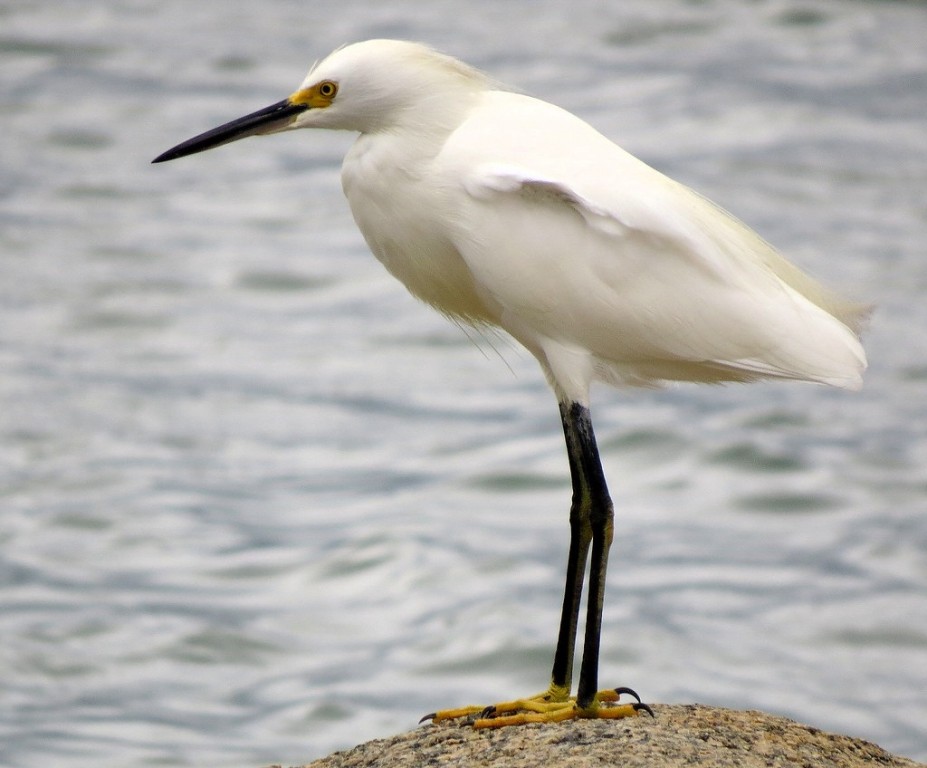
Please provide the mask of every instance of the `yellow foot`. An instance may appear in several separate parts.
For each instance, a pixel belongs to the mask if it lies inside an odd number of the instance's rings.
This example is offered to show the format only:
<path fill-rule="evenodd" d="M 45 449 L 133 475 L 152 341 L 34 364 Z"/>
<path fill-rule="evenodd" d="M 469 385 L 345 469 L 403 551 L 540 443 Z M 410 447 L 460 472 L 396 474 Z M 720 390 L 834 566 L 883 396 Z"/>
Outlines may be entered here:
<path fill-rule="evenodd" d="M 470 716 L 474 728 L 494 728 L 531 723 L 544 723 L 557 722 L 578 718 L 603 718 L 614 719 L 638 715 L 643 711 L 654 717 L 653 709 L 641 702 L 639 697 L 632 689 L 621 687 L 599 691 L 595 696 L 591 705 L 587 707 L 578 707 L 575 698 L 558 689 L 552 689 L 546 693 L 484 707 L 472 706 L 439 711 L 425 716 L 421 721 L 430 720 L 438 722 Z M 619 700 L 622 694 L 628 694 L 638 701 L 622 705 Z"/>

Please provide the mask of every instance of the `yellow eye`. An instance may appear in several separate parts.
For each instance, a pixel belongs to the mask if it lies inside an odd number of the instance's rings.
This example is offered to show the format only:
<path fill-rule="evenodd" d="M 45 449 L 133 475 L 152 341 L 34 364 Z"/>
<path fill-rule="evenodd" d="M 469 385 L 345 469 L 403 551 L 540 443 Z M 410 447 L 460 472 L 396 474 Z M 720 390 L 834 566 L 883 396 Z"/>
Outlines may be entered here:
<path fill-rule="evenodd" d="M 328 80 L 324 80 L 300 90 L 290 95 L 287 100 L 290 104 L 302 106 L 309 108 L 327 108 L 331 104 L 338 92 L 338 83 Z"/>

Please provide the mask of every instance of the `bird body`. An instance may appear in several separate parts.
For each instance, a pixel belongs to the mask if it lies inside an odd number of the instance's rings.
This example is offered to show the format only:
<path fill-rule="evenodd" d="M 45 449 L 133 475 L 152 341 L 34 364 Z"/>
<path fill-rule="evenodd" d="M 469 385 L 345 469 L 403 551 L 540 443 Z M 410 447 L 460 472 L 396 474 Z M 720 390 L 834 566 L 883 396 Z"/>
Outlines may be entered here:
<path fill-rule="evenodd" d="M 554 105 L 524 95 L 500 90 L 480 74 L 429 50 L 416 48 L 409 67 L 428 70 L 440 103 L 454 105 L 432 121 L 422 111 L 403 121 L 404 104 L 396 104 L 397 120 L 377 118 L 382 127 L 367 125 L 343 162 L 343 187 L 357 223 L 374 255 L 416 296 L 456 320 L 500 326 L 536 355 L 557 393 L 587 403 L 589 383 L 594 377 L 621 384 L 653 384 L 666 380 L 718 382 L 770 377 L 799 379 L 858 388 L 865 358 L 855 333 L 866 309 L 834 297 L 783 259 L 754 232 L 704 198 L 633 157 L 580 119 Z M 325 61 L 308 78 L 326 77 Z"/>
<path fill-rule="evenodd" d="M 576 116 L 545 101 L 503 89 L 475 69 L 419 44 L 377 39 L 341 48 L 314 66 L 300 88 L 287 99 L 184 142 L 155 160 L 173 159 L 251 135 L 303 128 L 344 129 L 360 133 L 342 165 L 343 187 L 355 219 L 372 252 L 411 293 L 458 322 L 502 328 L 536 356 L 559 402 L 573 486 L 567 578 L 551 684 L 546 694 L 502 705 L 500 711 L 523 710 L 528 714 L 478 720 L 485 725 L 576 716 L 614 717 L 637 712 L 640 706 L 609 706 L 624 690 L 597 692 L 600 627 L 613 513 L 588 410 L 590 382 L 598 378 L 614 384 L 654 385 L 665 381 L 722 382 L 772 378 L 801 380 L 858 389 L 867 362 L 857 334 L 869 308 L 836 297 L 787 261 L 748 227 L 704 198 L 633 157 Z M 586 565 L 591 558 L 583 660 L 576 699 L 570 697 L 574 645 Z M 438 720 L 465 710 L 437 712 Z"/>

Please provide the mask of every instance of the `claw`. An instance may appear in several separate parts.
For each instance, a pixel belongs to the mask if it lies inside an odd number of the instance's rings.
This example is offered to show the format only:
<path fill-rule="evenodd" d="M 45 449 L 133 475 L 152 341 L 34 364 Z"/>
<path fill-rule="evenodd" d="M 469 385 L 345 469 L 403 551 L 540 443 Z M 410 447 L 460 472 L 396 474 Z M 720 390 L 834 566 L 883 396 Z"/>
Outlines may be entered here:
<path fill-rule="evenodd" d="M 623 694 L 629 695 L 636 699 L 638 703 L 641 703 L 641 699 L 637 692 L 630 688 L 621 686 L 614 689 L 614 691 L 619 697 Z"/>
<path fill-rule="evenodd" d="M 656 718 L 653 709 L 648 705 L 639 701 L 631 705 L 636 712 L 645 711 L 653 718 Z"/>
<path fill-rule="evenodd" d="M 494 716 L 497 710 L 496 705 L 489 705 L 482 710 L 479 716 L 481 720 L 482 719 L 490 718 Z"/>
<path fill-rule="evenodd" d="M 422 717 L 418 722 L 419 725 L 427 721 L 432 721 L 436 717 L 437 713 L 433 712 Z"/>

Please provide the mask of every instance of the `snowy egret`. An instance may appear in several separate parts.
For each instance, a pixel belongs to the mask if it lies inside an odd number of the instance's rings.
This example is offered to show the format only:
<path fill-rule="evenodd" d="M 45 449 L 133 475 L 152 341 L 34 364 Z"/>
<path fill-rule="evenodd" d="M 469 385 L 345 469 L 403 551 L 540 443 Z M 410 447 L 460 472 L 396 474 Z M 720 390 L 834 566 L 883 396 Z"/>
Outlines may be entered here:
<path fill-rule="evenodd" d="M 372 252 L 411 293 L 458 322 L 502 328 L 536 357 L 558 400 L 573 486 L 565 592 L 550 684 L 546 692 L 503 704 L 439 711 L 427 717 L 437 720 L 476 714 L 478 727 L 585 717 L 622 717 L 649 710 L 629 688 L 598 691 L 600 633 L 608 552 L 613 536 L 613 513 L 589 412 L 589 385 L 596 378 L 617 385 L 651 385 L 669 381 L 722 382 L 780 378 L 858 389 L 867 362 L 858 336 L 868 308 L 837 297 L 783 258 L 750 229 L 712 203 L 631 156 L 574 115 L 541 100 L 505 90 L 472 67 L 417 43 L 374 40 L 342 47 L 314 66 L 300 87 L 284 100 L 193 138 L 160 155 L 154 162 L 176 159 L 245 137 L 301 128 L 341 129 L 360 133 L 343 162 L 342 181 L 354 217 Z M 574 649 L 585 571 L 591 553 L 582 667 L 575 697 L 571 695 Z M 637 699 L 633 704 L 618 703 L 623 692 Z"/>

